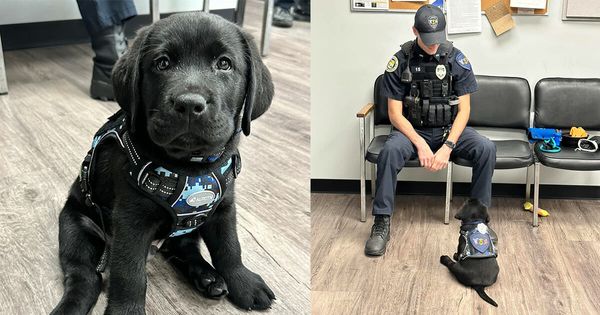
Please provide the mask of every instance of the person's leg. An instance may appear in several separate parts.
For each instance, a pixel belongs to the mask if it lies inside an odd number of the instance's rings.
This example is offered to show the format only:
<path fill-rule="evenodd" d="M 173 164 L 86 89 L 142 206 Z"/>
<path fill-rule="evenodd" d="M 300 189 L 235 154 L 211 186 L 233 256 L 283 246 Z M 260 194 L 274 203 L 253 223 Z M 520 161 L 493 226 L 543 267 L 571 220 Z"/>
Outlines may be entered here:
<path fill-rule="evenodd" d="M 393 130 L 389 135 L 378 157 L 377 168 L 377 185 L 372 214 L 375 215 L 391 215 L 394 208 L 394 199 L 397 182 L 397 175 L 403 167 L 406 161 L 417 153 L 413 145 L 407 137 L 399 131 Z"/>
<path fill-rule="evenodd" d="M 377 178 L 377 185 L 373 207 L 374 222 L 370 236 L 365 245 L 365 254 L 371 256 L 379 256 L 385 253 L 387 243 L 389 240 L 391 215 L 394 208 L 394 200 L 397 181 L 397 175 L 407 161 L 415 154 L 415 150 L 409 139 L 403 134 L 397 130 L 393 130 L 388 137 L 378 157 Z"/>
<path fill-rule="evenodd" d="M 124 33 L 124 25 L 125 21 L 137 15 L 135 6 L 132 0 L 117 1 L 103 0 L 79 0 L 77 1 L 84 24 L 91 38 L 92 48 L 95 52 L 93 73 L 90 93 L 93 98 L 105 100 L 110 100 L 114 99 L 114 95 L 112 87 L 111 75 L 112 69 L 118 58 L 123 55 L 127 47 L 126 39 Z"/>
<path fill-rule="evenodd" d="M 123 0 L 119 1 L 103 0 L 76 0 L 84 23 L 90 35 L 95 34 L 115 25 L 122 25 L 123 22 L 137 15 L 137 12 L 133 0 Z"/>
<path fill-rule="evenodd" d="M 481 135 L 471 127 L 466 127 L 457 142 L 456 147 L 453 151 L 452 155 L 460 156 L 473 162 L 470 197 L 478 199 L 489 208 L 491 205 L 491 200 L 492 178 L 496 161 L 496 145 L 489 139 Z"/>
<path fill-rule="evenodd" d="M 293 17 L 291 13 L 292 6 L 294 6 L 294 0 L 275 0 L 274 5 L 274 10 L 272 24 L 278 27 L 291 27 L 293 24 Z"/>

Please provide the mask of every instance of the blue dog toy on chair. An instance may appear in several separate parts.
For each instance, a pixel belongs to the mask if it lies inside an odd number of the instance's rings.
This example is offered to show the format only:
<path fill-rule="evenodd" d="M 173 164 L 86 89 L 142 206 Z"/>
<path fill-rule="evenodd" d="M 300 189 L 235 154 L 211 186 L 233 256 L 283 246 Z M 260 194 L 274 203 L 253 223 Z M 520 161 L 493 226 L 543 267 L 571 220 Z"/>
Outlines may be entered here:
<path fill-rule="evenodd" d="M 561 149 L 556 143 L 554 140 L 554 138 L 549 138 L 551 139 L 544 139 L 542 143 L 540 143 L 540 147 L 539 148 L 542 152 L 553 153 L 557 153 L 561 151 Z"/>
<path fill-rule="evenodd" d="M 543 128 L 528 128 L 528 135 L 531 142 L 538 140 L 543 140 L 543 142 L 539 142 L 540 144 L 539 149 L 543 152 L 552 153 L 556 153 L 561 151 L 560 144 L 562 139 L 562 135 L 561 131 L 557 129 Z"/>

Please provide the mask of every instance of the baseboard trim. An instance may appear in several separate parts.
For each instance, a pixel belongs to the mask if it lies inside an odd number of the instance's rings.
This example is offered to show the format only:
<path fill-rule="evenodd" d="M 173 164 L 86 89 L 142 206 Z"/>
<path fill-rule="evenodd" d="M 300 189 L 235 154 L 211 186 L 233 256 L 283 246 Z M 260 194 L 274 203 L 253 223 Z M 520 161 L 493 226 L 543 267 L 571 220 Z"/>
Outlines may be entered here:
<path fill-rule="evenodd" d="M 540 185 L 540 198 L 549 199 L 600 199 L 600 186 L 551 185 Z M 311 191 L 322 193 L 348 193 L 355 194 L 360 193 L 360 180 L 320 179 L 311 179 Z M 403 195 L 426 195 L 441 196 L 445 195 L 445 182 L 402 181 L 397 185 L 396 194 Z M 525 195 L 525 184 L 509 184 L 495 183 L 492 187 L 492 192 L 494 197 L 519 197 L 523 198 Z M 454 196 L 468 196 L 470 188 L 470 183 L 454 183 L 453 192 Z M 370 180 L 366 180 L 366 185 L 367 193 L 370 194 Z"/>
<path fill-rule="evenodd" d="M 0 33 L 2 36 L 2 43 L 5 51 L 41 47 L 73 44 L 88 43 L 90 42 L 89 36 L 81 19 L 77 20 L 70 20 L 29 23 L 0 25 Z M 150 15 L 138 15 L 127 22 L 125 30 L 128 38 L 133 38 L 136 30 L 146 25 L 151 24 L 152 20 Z M 220 10 L 211 10 L 211 13 L 222 16 L 230 21 L 235 21 L 236 15 L 235 9 L 224 9 Z M 175 13 L 168 13 L 160 15 L 162 19 Z"/>

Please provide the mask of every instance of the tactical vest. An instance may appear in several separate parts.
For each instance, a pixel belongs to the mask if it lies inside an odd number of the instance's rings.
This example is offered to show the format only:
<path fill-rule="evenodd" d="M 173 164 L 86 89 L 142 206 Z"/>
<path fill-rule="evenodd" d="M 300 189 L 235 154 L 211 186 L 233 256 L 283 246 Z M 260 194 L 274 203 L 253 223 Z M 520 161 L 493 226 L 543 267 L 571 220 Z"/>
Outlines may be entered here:
<path fill-rule="evenodd" d="M 482 221 L 473 221 L 475 222 L 464 223 L 461 227 L 461 237 L 463 237 L 465 242 L 465 246 L 459 256 L 460 261 L 467 259 L 498 257 L 496 245 L 497 239 L 494 231 Z M 468 226 L 471 228 L 464 228 Z"/>
<path fill-rule="evenodd" d="M 401 82 L 409 85 L 409 91 L 403 100 L 403 104 L 405 116 L 414 127 L 444 127 L 449 126 L 453 123 L 458 111 L 458 98 L 455 94 L 452 87 L 452 75 L 449 62 L 453 56 L 453 45 L 449 42 L 440 45 L 438 49 L 439 61 L 432 57 L 423 55 L 416 54 L 414 50 L 415 41 L 409 41 L 402 45 L 402 51 L 406 58 L 407 62 L 407 66 L 401 76 Z"/>
<path fill-rule="evenodd" d="M 91 184 L 95 175 L 95 164 L 98 153 L 106 143 L 112 140 L 116 142 L 127 157 L 128 161 L 124 171 L 127 180 L 134 188 L 142 193 L 159 205 L 169 213 L 173 219 L 172 227 L 168 237 L 175 237 L 189 233 L 201 226 L 214 211 L 222 200 L 228 188 L 241 170 L 241 160 L 238 152 L 206 171 L 196 174 L 178 174 L 145 158 L 137 149 L 130 136 L 127 126 L 127 119 L 124 112 L 119 111 L 108 120 L 95 135 L 90 149 L 82 164 L 79 179 L 80 188 L 85 198 L 85 202 L 88 207 L 94 207 L 100 212 L 105 205 L 97 205 L 92 192 Z M 195 157 L 190 161 L 202 163 L 212 163 L 218 161 L 223 152 L 219 154 L 205 157 Z M 106 247 L 96 271 L 101 272 L 105 269 L 108 254 L 108 247 Z M 103 232 L 106 233 L 101 213 L 99 213 Z"/>

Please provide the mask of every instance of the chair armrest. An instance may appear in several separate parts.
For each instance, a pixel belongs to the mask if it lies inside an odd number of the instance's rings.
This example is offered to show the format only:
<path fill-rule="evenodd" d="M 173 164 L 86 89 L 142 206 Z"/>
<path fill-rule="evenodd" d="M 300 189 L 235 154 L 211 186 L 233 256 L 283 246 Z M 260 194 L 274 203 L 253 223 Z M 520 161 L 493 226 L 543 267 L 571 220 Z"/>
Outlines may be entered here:
<path fill-rule="evenodd" d="M 362 118 L 367 116 L 372 112 L 374 108 L 374 104 L 372 103 L 368 103 L 359 110 L 356 115 L 357 118 Z"/>

